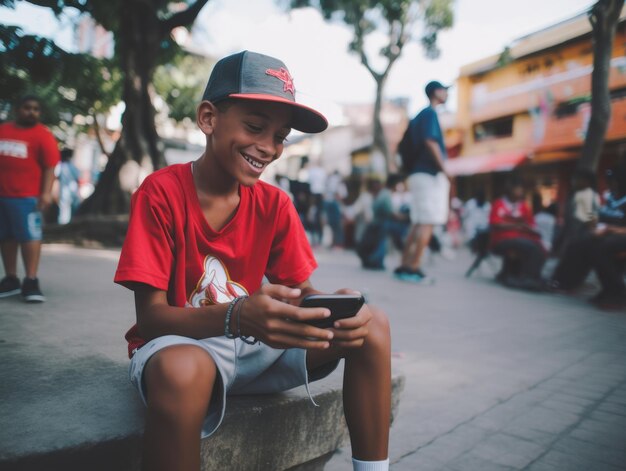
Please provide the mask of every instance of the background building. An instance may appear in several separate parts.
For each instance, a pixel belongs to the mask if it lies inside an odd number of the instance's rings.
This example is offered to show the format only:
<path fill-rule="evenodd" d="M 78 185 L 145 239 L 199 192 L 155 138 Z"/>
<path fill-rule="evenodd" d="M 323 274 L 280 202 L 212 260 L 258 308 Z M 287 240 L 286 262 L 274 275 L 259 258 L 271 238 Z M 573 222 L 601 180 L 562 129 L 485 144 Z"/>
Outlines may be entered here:
<path fill-rule="evenodd" d="M 502 172 L 517 168 L 524 178 L 533 183 L 544 204 L 554 201 L 563 201 L 569 185 L 569 179 L 580 153 L 590 116 L 591 80 L 593 57 L 591 27 L 587 15 L 583 14 L 521 38 L 499 55 L 489 57 L 463 67 L 458 80 L 458 112 L 456 125 L 462 136 L 461 152 L 458 158 L 448 160 L 449 172 L 457 176 L 457 192 L 463 198 L 469 197 L 478 188 L 486 189 L 490 197 L 500 192 L 505 176 Z M 626 6 L 622 12 L 614 43 L 609 82 L 612 100 L 612 112 L 598 174 L 602 177 L 606 168 L 611 167 L 626 154 Z"/>

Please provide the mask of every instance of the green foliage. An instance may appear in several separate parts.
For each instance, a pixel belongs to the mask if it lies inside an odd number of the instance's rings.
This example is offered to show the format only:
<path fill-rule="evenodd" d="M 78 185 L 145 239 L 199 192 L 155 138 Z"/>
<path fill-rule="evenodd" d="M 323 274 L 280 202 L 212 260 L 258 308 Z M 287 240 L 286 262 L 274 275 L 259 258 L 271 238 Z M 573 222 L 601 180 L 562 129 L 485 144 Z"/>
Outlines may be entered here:
<path fill-rule="evenodd" d="M 169 108 L 169 117 L 177 121 L 182 121 L 186 118 L 194 119 L 197 105 L 201 100 L 202 94 L 213 65 L 210 61 L 203 57 L 187 54 L 178 54 L 169 62 L 158 67 L 155 73 L 153 83 L 156 91 L 166 102 Z"/>
<path fill-rule="evenodd" d="M 430 58 L 438 58 L 440 51 L 437 45 L 437 36 L 439 31 L 449 28 L 453 25 L 454 16 L 452 8 L 453 4 L 453 0 L 432 0 L 425 3 L 424 14 L 423 13 L 424 24 L 421 42 L 426 54 Z"/>
<path fill-rule="evenodd" d="M 385 0 L 381 1 L 369 0 L 291 0 L 290 4 L 292 8 L 297 8 L 309 6 L 317 8 L 327 20 L 340 20 L 353 28 L 354 32 L 354 37 L 350 45 L 350 50 L 361 55 L 362 61 L 369 68 L 367 59 L 364 55 L 364 41 L 366 36 L 377 30 L 386 32 L 389 40 L 388 44 L 380 50 L 380 55 L 392 62 L 401 54 L 402 49 L 406 42 L 417 38 L 414 31 L 417 21 L 421 19 L 422 27 L 419 39 L 424 48 L 426 55 L 431 58 L 435 58 L 440 54 L 437 45 L 437 35 L 439 31 L 451 27 L 453 23 L 453 0 Z"/>
<path fill-rule="evenodd" d="M 76 54 L 66 52 L 49 39 L 34 35 L 24 34 L 20 27 L 0 25 L 0 67 L 3 72 L 0 76 L 0 113 L 6 118 L 7 112 L 13 102 L 23 95 L 32 93 L 41 97 L 44 103 L 44 122 L 53 125 L 63 121 L 70 122 L 75 114 L 88 115 L 104 111 L 119 101 L 121 96 L 121 72 L 113 60 L 97 59 L 87 54 Z"/>
<path fill-rule="evenodd" d="M 511 52 L 511 48 L 509 46 L 505 46 L 504 50 L 501 53 L 498 58 L 497 62 L 497 66 L 499 67 L 503 67 L 511 63 L 514 59 Z"/>
<path fill-rule="evenodd" d="M 107 110 L 122 99 L 123 74 L 119 62 L 121 42 L 119 38 L 120 18 L 119 12 L 123 7 L 123 0 L 31 0 L 27 3 L 49 8 L 58 17 L 68 9 L 74 9 L 93 17 L 95 21 L 116 36 L 115 53 L 113 59 L 97 59 L 88 54 L 69 53 L 56 45 L 52 40 L 41 36 L 25 34 L 19 27 L 0 25 L 0 67 L 3 72 L 0 76 L 0 119 L 6 119 L 13 102 L 25 94 L 35 94 L 41 97 L 45 106 L 42 118 L 47 124 L 54 125 L 61 121 L 70 122 L 75 115 L 93 115 Z M 167 33 L 159 44 L 158 64 L 164 64 L 157 69 L 161 71 L 155 85 L 158 92 L 168 103 L 172 111 L 172 117 L 178 120 L 195 113 L 196 100 L 199 94 L 197 90 L 208 77 L 207 67 L 203 67 L 200 59 L 185 59 L 186 55 Z M 169 0 L 153 0 L 150 8 L 156 8 L 159 18 L 164 18 L 171 14 Z M 17 0 L 0 0 L 0 6 L 12 8 L 17 4 Z M 176 70 L 179 66 L 185 69 L 183 73 Z"/>

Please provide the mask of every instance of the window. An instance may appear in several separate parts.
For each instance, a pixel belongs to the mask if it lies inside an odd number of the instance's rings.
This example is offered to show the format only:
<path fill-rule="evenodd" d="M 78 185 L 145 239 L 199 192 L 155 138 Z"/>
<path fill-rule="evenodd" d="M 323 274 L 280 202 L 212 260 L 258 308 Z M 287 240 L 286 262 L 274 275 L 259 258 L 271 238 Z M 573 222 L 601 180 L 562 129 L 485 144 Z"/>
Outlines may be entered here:
<path fill-rule="evenodd" d="M 579 111 L 580 106 L 591 102 L 591 96 L 589 95 L 572 98 L 572 99 L 568 101 L 560 103 L 555 107 L 554 113 L 557 119 L 560 119 L 571 116 L 576 115 Z M 610 98 L 612 102 L 626 98 L 626 87 L 615 89 L 610 91 Z"/>
<path fill-rule="evenodd" d="M 508 137 L 512 136 L 513 128 L 513 116 L 488 121 L 474 125 L 473 131 L 474 133 L 474 140 L 478 142 L 491 139 Z"/>

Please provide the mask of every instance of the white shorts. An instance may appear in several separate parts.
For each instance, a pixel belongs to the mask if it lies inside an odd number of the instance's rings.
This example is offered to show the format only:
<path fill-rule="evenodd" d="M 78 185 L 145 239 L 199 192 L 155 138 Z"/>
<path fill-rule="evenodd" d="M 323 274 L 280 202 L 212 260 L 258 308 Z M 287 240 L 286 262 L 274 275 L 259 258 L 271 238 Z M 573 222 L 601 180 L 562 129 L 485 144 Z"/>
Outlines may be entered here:
<path fill-rule="evenodd" d="M 130 381 L 137 388 L 145 405 L 146 403 L 146 393 L 142 379 L 145 365 L 152 355 L 165 348 L 176 345 L 195 345 L 205 350 L 213 359 L 219 372 L 221 393 L 213 395 L 201 432 L 201 438 L 208 437 L 215 432 L 223 420 L 227 394 L 263 394 L 280 392 L 305 384 L 308 392 L 308 382 L 324 378 L 336 368 L 338 361 L 323 366 L 308 374 L 306 366 L 306 351 L 302 349 L 279 350 L 260 343 L 249 345 L 239 339 L 231 340 L 224 337 L 217 337 L 199 340 L 175 335 L 167 335 L 149 341 L 135 352 L 131 360 L 129 371 Z"/>
<path fill-rule="evenodd" d="M 410 175 L 407 180 L 407 185 L 411 194 L 410 207 L 410 219 L 413 224 L 426 224 L 439 225 L 447 223 L 449 208 L 449 199 L 450 183 L 444 172 L 440 172 L 435 175 L 424 173 L 415 173 Z"/>

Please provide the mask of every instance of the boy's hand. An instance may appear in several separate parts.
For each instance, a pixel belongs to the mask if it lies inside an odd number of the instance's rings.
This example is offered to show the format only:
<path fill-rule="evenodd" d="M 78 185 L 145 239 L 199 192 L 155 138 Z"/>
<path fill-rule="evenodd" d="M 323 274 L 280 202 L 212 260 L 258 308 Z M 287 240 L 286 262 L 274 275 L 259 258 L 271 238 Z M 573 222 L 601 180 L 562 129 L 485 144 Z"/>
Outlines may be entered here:
<path fill-rule="evenodd" d="M 362 346 L 365 338 L 368 334 L 368 324 L 373 317 L 366 303 L 354 317 L 339 320 L 334 323 L 334 327 L 330 330 L 334 335 L 331 345 L 345 348 L 358 348 Z M 356 291 L 348 289 L 342 289 L 335 292 L 337 294 L 361 294 Z"/>
<path fill-rule="evenodd" d="M 280 285 L 266 284 L 246 300 L 239 315 L 242 335 L 251 336 L 274 348 L 327 349 L 330 345 L 330 341 L 335 336 L 331 330 L 317 328 L 304 323 L 306 321 L 325 318 L 331 315 L 327 308 L 301 308 L 288 303 L 301 297 L 301 290 Z"/>

